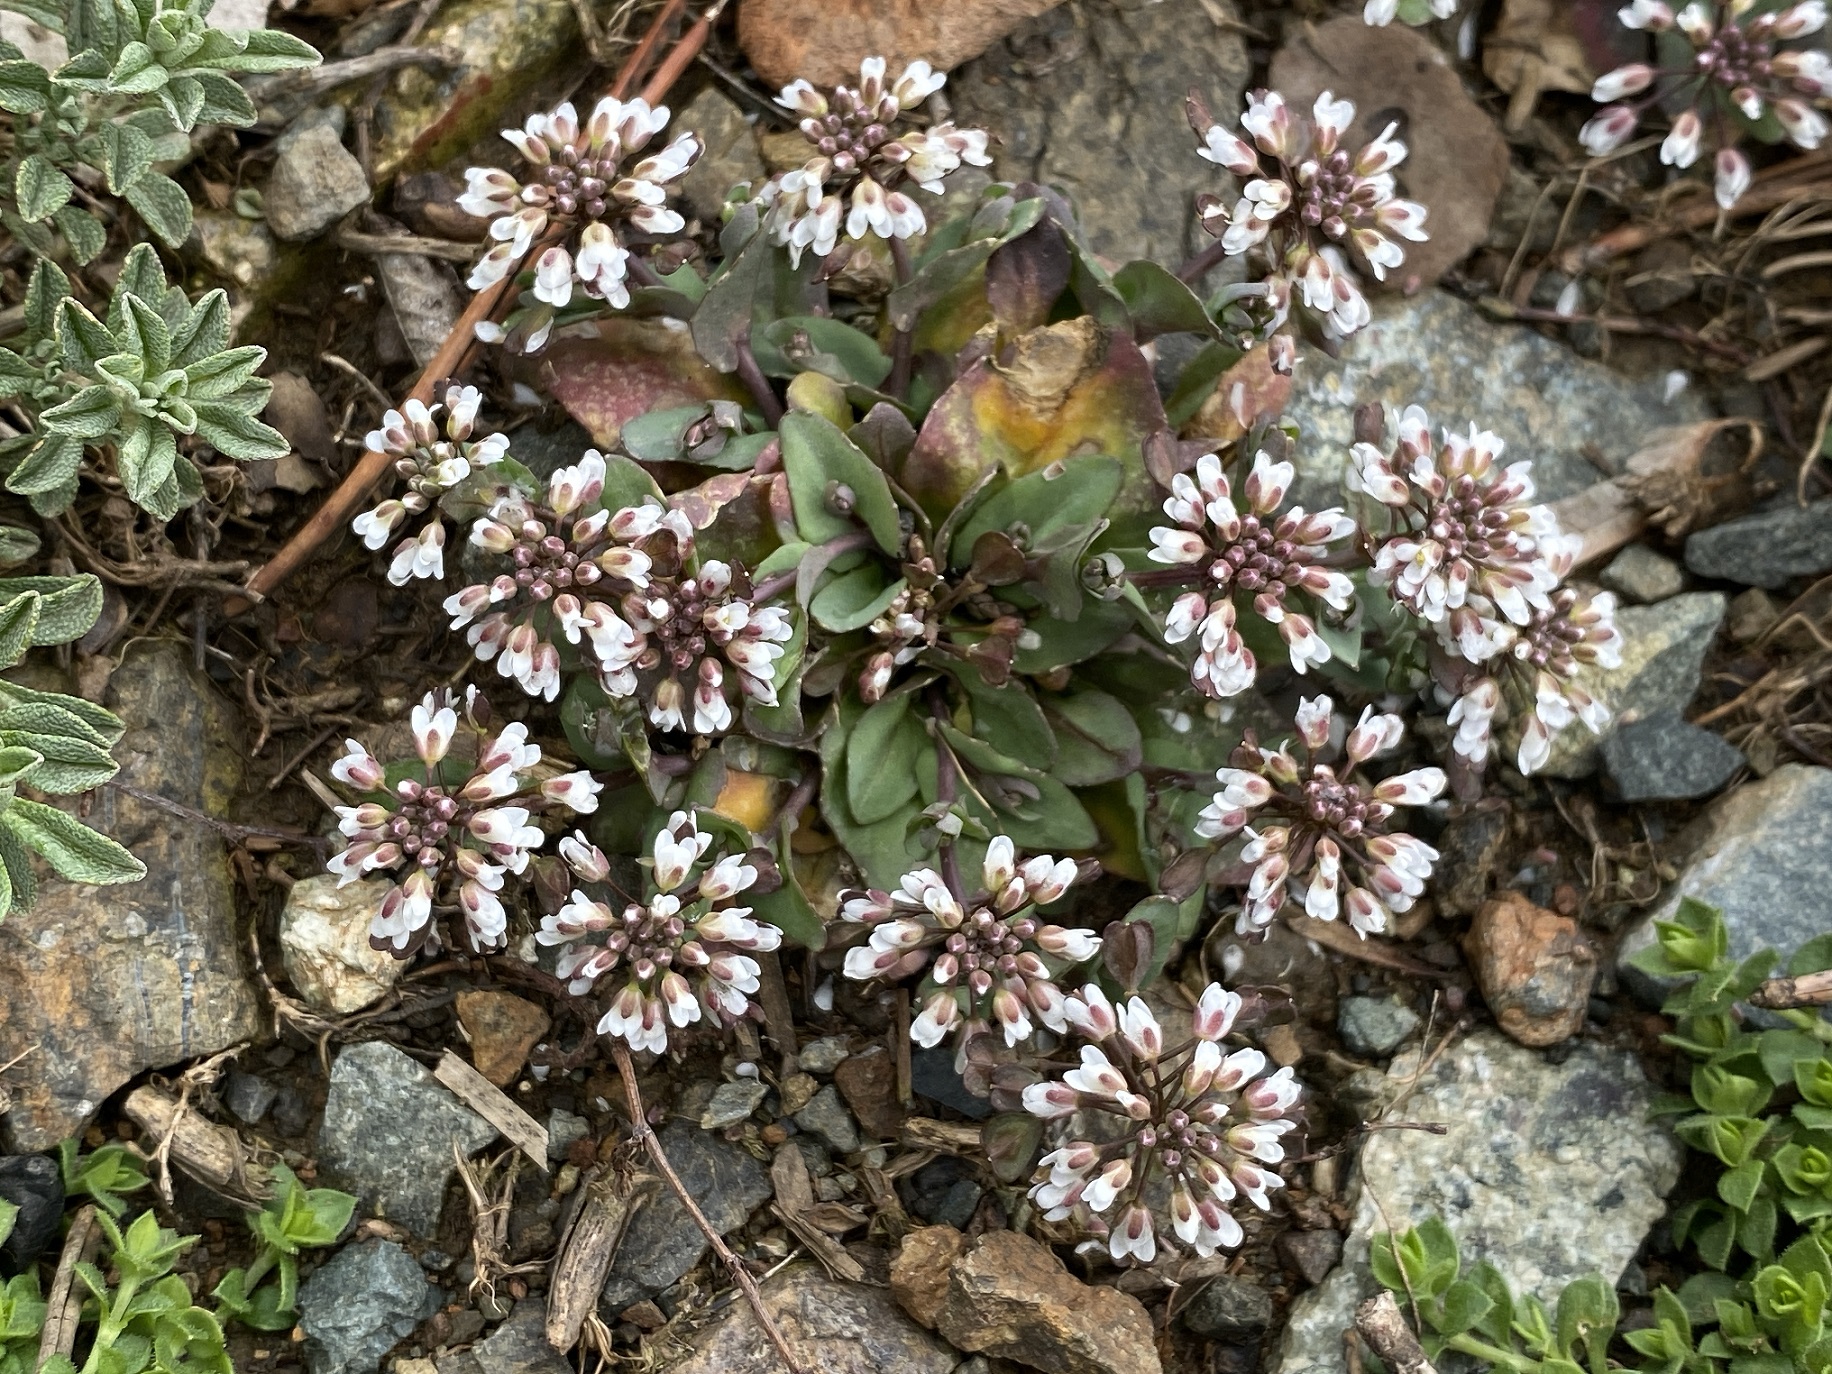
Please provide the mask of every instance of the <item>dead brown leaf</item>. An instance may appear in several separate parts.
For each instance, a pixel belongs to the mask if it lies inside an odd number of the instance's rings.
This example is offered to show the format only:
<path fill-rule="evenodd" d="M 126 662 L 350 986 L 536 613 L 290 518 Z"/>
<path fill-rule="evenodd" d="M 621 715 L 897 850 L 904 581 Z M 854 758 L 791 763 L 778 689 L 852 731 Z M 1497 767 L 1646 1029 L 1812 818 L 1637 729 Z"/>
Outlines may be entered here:
<path fill-rule="evenodd" d="M 1499 22 L 1483 43 L 1483 72 L 1511 97 L 1505 120 L 1507 129 L 1520 130 L 1532 115 L 1540 94 L 1546 90 L 1588 94 L 1596 78 L 1572 23 L 1572 7 L 1563 0 L 1506 0 Z"/>

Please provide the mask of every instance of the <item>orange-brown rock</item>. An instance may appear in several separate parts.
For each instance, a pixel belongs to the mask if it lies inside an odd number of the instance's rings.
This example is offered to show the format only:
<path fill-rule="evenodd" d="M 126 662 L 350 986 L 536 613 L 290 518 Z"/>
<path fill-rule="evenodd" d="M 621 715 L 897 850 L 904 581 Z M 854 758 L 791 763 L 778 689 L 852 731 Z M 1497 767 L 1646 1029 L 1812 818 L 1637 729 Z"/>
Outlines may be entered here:
<path fill-rule="evenodd" d="M 948 71 L 985 51 L 1025 20 L 1053 8 L 1060 0 L 744 0 L 738 16 L 740 44 L 759 75 L 777 88 L 801 77 L 819 86 L 857 83 L 862 58 L 884 54 L 891 80 L 909 60 L 924 59 L 939 71 Z"/>
<path fill-rule="evenodd" d="M 1502 1030 L 1523 1045 L 1539 1048 L 1560 1042 L 1580 1030 L 1597 970 L 1597 953 L 1572 920 L 1534 904 L 1518 892 L 1500 892 L 1481 906 L 1464 943 L 1484 997 Z"/>
<path fill-rule="evenodd" d="M 520 1074 L 532 1049 L 550 1029 L 550 1018 L 540 1007 L 508 992 L 473 990 L 459 994 L 456 1003 L 457 1016 L 471 1041 L 473 1064 L 491 1083 L 504 1088 Z"/>
<path fill-rule="evenodd" d="M 934 1329 L 947 1299 L 952 1265 L 966 1247 L 966 1237 L 953 1226 L 937 1225 L 916 1229 L 905 1236 L 890 1269 L 890 1286 L 893 1297 L 910 1316 L 927 1328 Z"/>
<path fill-rule="evenodd" d="M 958 1349 L 1011 1360 L 1049 1374 L 1163 1374 L 1150 1320 L 1138 1299 L 1113 1287 L 1086 1284 L 1069 1274 L 1049 1248 L 1016 1232 L 996 1231 L 983 1234 L 952 1266 L 946 1299 L 938 1316 L 937 1331 Z"/>

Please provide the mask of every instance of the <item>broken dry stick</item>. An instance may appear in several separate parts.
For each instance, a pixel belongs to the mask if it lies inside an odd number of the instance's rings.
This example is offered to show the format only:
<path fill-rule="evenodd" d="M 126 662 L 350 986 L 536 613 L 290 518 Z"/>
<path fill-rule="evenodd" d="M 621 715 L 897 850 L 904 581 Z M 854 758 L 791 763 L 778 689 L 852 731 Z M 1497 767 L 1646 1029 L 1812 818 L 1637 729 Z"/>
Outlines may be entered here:
<path fill-rule="evenodd" d="M 548 1167 L 547 1150 L 549 1137 L 546 1129 L 463 1058 L 447 1048 L 434 1071 L 434 1076 L 473 1111 L 515 1145 L 544 1173 Z"/>
<path fill-rule="evenodd" d="M 1758 1007 L 1775 1010 L 1821 1006 L 1832 1002 L 1832 969 L 1790 977 L 1783 976 L 1769 979 L 1756 988 L 1748 998 L 1749 1003 Z"/>
<path fill-rule="evenodd" d="M 578 1343 L 585 1324 L 593 1310 L 630 1219 L 652 1195 L 658 1181 L 648 1175 L 627 1175 L 609 1167 L 587 1185 L 583 1200 L 560 1245 L 551 1276 L 544 1333 L 550 1346 L 560 1352 L 571 1351 Z"/>
<path fill-rule="evenodd" d="M 102 1238 L 100 1228 L 95 1225 L 95 1205 L 86 1205 L 75 1214 L 63 1248 L 47 1301 L 37 1365 L 40 1369 L 54 1357 L 70 1358 L 73 1352 L 82 1308 L 89 1293 L 73 1283 L 77 1264 L 92 1261 Z"/>
<path fill-rule="evenodd" d="M 219 1194 L 254 1206 L 271 1193 L 272 1181 L 270 1172 L 252 1160 L 236 1131 L 210 1122 L 193 1110 L 185 1109 L 177 1097 L 149 1084 L 133 1090 L 124 1103 L 124 1113 L 154 1141 L 170 1141 L 168 1157 L 185 1172 Z"/>
<path fill-rule="evenodd" d="M 1384 1291 L 1362 1303 L 1355 1315 L 1355 1328 L 1375 1351 L 1392 1374 L 1436 1374 L 1435 1369 L 1400 1310 L 1391 1292 Z"/>

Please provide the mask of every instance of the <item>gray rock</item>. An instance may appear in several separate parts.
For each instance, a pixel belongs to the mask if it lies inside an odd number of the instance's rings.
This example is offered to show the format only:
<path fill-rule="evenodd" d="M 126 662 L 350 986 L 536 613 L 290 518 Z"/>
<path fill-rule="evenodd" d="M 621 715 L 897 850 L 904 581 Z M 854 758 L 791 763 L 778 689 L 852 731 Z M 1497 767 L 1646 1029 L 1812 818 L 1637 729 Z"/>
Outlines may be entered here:
<path fill-rule="evenodd" d="M 1697 824 L 1689 860 L 1659 907 L 1623 937 L 1618 953 L 1618 970 L 1631 991 L 1656 1006 L 1671 986 L 1634 968 L 1629 959 L 1654 942 L 1654 920 L 1672 920 L 1682 898 L 1691 897 L 1723 910 L 1730 957 L 1739 960 L 1765 947 L 1778 951 L 1784 960 L 1800 945 L 1827 930 L 1826 892 L 1832 888 L 1832 769 L 1790 763 L 1714 802 Z"/>
<path fill-rule="evenodd" d="M 917 1325 L 896 1306 L 886 1289 L 836 1282 L 811 1265 L 796 1265 L 762 1285 L 763 1303 L 803 1367 L 826 1374 L 951 1374 L 962 1358 L 943 1339 Z M 659 1366 L 657 1374 L 778 1374 L 783 1364 L 746 1303 L 729 1303 L 721 1316 L 695 1336 L 692 1349 L 681 1359 Z"/>
<path fill-rule="evenodd" d="M 754 131 L 737 104 L 712 85 L 707 87 L 673 117 L 673 126 L 698 132 L 706 144 L 704 153 L 682 180 L 682 198 L 695 216 L 713 227 L 721 223 L 721 209 L 728 192 L 741 181 L 759 185 L 765 173 Z"/>
<path fill-rule="evenodd" d="M 230 210 L 200 209 L 194 212 L 194 228 L 199 249 L 205 262 L 218 273 L 232 282 L 245 293 L 267 293 L 277 273 L 280 252 L 275 237 L 264 221 L 246 218 Z"/>
<path fill-rule="evenodd" d="M 572 1365 L 546 1341 L 544 1304 L 537 1299 L 526 1299 L 517 1303 L 508 1319 L 469 1353 L 481 1374 L 573 1374 Z"/>
<path fill-rule="evenodd" d="M 849 1154 L 861 1148 L 857 1126 L 835 1087 L 830 1084 L 821 1089 L 808 1104 L 793 1116 L 797 1126 L 819 1138 L 838 1154 Z"/>
<path fill-rule="evenodd" d="M 311 1374 L 377 1374 L 383 1355 L 412 1333 L 420 1321 L 437 1309 L 438 1295 L 413 1257 L 402 1247 L 389 1241 L 374 1240 L 346 1247 L 302 1284 L 298 1300 L 306 1361 Z"/>
<path fill-rule="evenodd" d="M 1060 6 L 1021 25 L 1008 37 L 952 74 L 947 91 L 959 123 L 997 129 L 993 172 L 1002 180 L 1029 180 L 1058 187 L 1078 202 L 1084 229 L 1094 251 L 1122 261 L 1140 256 L 1174 267 L 1209 242 L 1194 213 L 1196 192 L 1226 193 L 1227 176 L 1195 156 L 1182 103 L 1193 87 L 1219 112 L 1237 111 L 1250 68 L 1232 0 L 1116 0 L 1096 6 Z"/>
<path fill-rule="evenodd" d="M 496 1130 L 469 1110 L 424 1067 L 391 1044 L 375 1041 L 345 1047 L 333 1065 L 319 1140 L 319 1162 L 377 1215 L 427 1237 L 436 1229 L 447 1183 L 453 1172 L 452 1142 L 467 1156 L 495 1140 Z"/>
<path fill-rule="evenodd" d="M 1683 591 L 1686 584 L 1685 572 L 1676 562 L 1640 544 L 1631 544 L 1621 550 L 1599 574 L 1598 579 L 1603 586 L 1629 602 L 1648 603 L 1664 600 Z"/>
<path fill-rule="evenodd" d="M 343 145 L 339 135 L 328 122 L 315 122 L 303 128 L 280 149 L 264 193 L 263 206 L 268 225 L 281 240 L 300 241 L 319 236 L 349 212 L 370 201 L 370 187 L 361 163 Z"/>
<path fill-rule="evenodd" d="M 257 1076 L 233 1070 L 229 1075 L 222 1096 L 224 1105 L 239 1119 L 251 1126 L 263 1119 L 278 1097 L 279 1091 L 276 1086 Z"/>
<path fill-rule="evenodd" d="M 847 1059 L 851 1056 L 850 1043 L 846 1037 L 832 1036 L 817 1039 L 802 1047 L 798 1056 L 801 1069 L 812 1074 L 823 1075 L 832 1073 Z"/>
<path fill-rule="evenodd" d="M 1621 667 L 1607 670 L 1588 665 L 1578 674 L 1577 683 L 1609 708 L 1613 717 L 1602 738 L 1625 725 L 1665 712 L 1683 712 L 1698 689 L 1703 660 L 1724 618 L 1728 600 L 1718 592 L 1685 593 L 1653 605 L 1622 607 L 1615 619 L 1624 639 Z M 1588 776 L 1596 771 L 1600 741 L 1580 723 L 1574 723 L 1554 737 L 1548 761 L 1541 772 L 1547 776 L 1570 779 Z"/>
<path fill-rule="evenodd" d="M 1350 1195 L 1356 1209 L 1340 1266 L 1323 1284 L 1294 1302 L 1274 1366 L 1279 1374 L 1339 1374 L 1344 1368 L 1342 1337 L 1359 1302 L 1378 1289 L 1367 1265 L 1371 1235 L 1440 1214 L 1456 1237 L 1466 1263 L 1485 1258 L 1496 1265 L 1517 1289 L 1551 1303 L 1565 1282 L 1595 1270 L 1613 1283 L 1664 1211 L 1664 1197 L 1677 1181 L 1681 1152 L 1666 1130 L 1647 1117 L 1655 1095 L 1632 1054 L 1582 1042 L 1558 1065 L 1485 1028 L 1458 1042 L 1421 1076 L 1404 1109 L 1407 1120 L 1444 1122 L 1445 1136 L 1380 1131 L 1368 1136 Z M 1420 1071 L 1415 1050 L 1397 1058 L 1387 1076 L 1393 1092 L 1402 1091 Z"/>
<path fill-rule="evenodd" d="M 705 1238 L 673 1192 L 664 1189 L 648 1201 L 630 1221 L 600 1295 L 599 1310 L 608 1321 L 616 1318 L 625 1308 L 666 1288 L 699 1262 L 708 1247 Z M 687 1189 L 714 1229 L 724 1236 L 744 1224 L 754 1209 L 770 1198 L 773 1189 L 762 1165 L 742 1149 L 700 1129 L 695 1122 L 676 1120 L 659 1132 L 662 1146 Z"/>
<path fill-rule="evenodd" d="M 1356 996 L 1343 999 L 1338 1012 L 1338 1029 L 1347 1047 L 1356 1054 L 1378 1056 L 1391 1055 L 1420 1025 L 1419 1015 L 1397 999 Z"/>
<path fill-rule="evenodd" d="M 953 1109 L 974 1120 L 984 1120 L 991 1112 L 989 1101 L 971 1094 L 954 1065 L 954 1050 L 937 1046 L 931 1049 L 918 1049 L 912 1055 L 911 1081 L 914 1093 L 933 1102 Z"/>
<path fill-rule="evenodd" d="M 1276 1248 L 1282 1260 L 1311 1286 L 1323 1283 L 1341 1259 L 1344 1247 L 1342 1235 L 1334 1229 L 1286 1231 L 1279 1237 Z"/>
<path fill-rule="evenodd" d="M 699 1119 L 702 1129 L 716 1130 L 745 1121 L 760 1107 L 770 1091 L 769 1085 L 755 1079 L 742 1079 L 719 1084 Z"/>
<path fill-rule="evenodd" d="M 1696 574 L 1749 586 L 1778 589 L 1796 576 L 1815 575 L 1832 568 L 1832 498 L 1800 507 L 1791 502 L 1694 533 L 1688 538 L 1685 549 L 1686 565 Z"/>
<path fill-rule="evenodd" d="M 13 1106 L 0 1120 L 0 1133 L 17 1152 L 46 1150 L 81 1131 L 104 1099 L 142 1071 L 207 1056 L 263 1034 L 266 1022 L 238 926 L 236 897 L 221 836 L 205 825 L 175 821 L 172 813 L 111 786 L 84 797 L 87 823 L 123 844 L 147 865 L 148 877 L 135 884 L 100 888 L 43 876 L 35 906 L 11 912 L 0 932 L 0 1063 L 15 1062 L 5 1078 Z M 114 752 L 124 786 L 225 818 L 241 780 L 241 749 L 233 715 L 190 665 L 189 647 L 168 642 L 136 646 L 110 679 L 107 703 L 127 726 Z M 33 685 L 58 689 L 63 683 L 43 680 Z"/>
<path fill-rule="evenodd" d="M 1574 494 L 1599 480 L 1598 466 L 1585 454 L 1594 451 L 1612 473 L 1642 447 L 1648 429 L 1703 418 L 1704 406 L 1689 390 L 1667 403 L 1658 380 L 1632 381 L 1602 365 L 1583 360 L 1561 345 L 1524 326 L 1491 322 L 1470 305 L 1440 289 L 1408 299 L 1382 298 L 1373 302 L 1374 321 L 1343 344 L 1339 361 L 1308 347 L 1302 348 L 1286 417 L 1300 425 L 1296 498 L 1308 507 L 1341 502 L 1341 478 L 1353 437 L 1353 411 L 1360 404 L 1376 400 L 1397 408 L 1416 402 L 1427 410 L 1434 425 L 1466 431 L 1471 422 L 1498 435 L 1508 446 L 1504 459 L 1531 458 L 1538 499 L 1550 501 Z"/>
<path fill-rule="evenodd" d="M 1252 1340 L 1262 1336 L 1273 1322 L 1272 1298 L 1263 1287 L 1247 1278 L 1224 1275 L 1213 1279 L 1182 1311 L 1181 1320 L 1187 1328 L 1198 1335 L 1232 1341 Z"/>
<path fill-rule="evenodd" d="M 1602 766 L 1624 801 L 1674 800 L 1705 797 L 1721 789 L 1746 762 L 1743 753 L 1712 731 L 1688 723 L 1675 712 L 1663 712 L 1613 729 L 1601 747 Z"/>
<path fill-rule="evenodd" d="M 591 1129 L 589 1121 L 575 1114 L 556 1108 L 550 1113 L 548 1125 L 548 1157 L 551 1162 L 565 1158 L 571 1144 L 590 1135 Z"/>
<path fill-rule="evenodd" d="M 0 1243 L 0 1274 L 12 1275 L 24 1272 L 57 1240 L 61 1226 L 65 1197 L 59 1161 L 43 1153 L 0 1158 L 0 1200 L 17 1208 L 10 1231 Z"/>

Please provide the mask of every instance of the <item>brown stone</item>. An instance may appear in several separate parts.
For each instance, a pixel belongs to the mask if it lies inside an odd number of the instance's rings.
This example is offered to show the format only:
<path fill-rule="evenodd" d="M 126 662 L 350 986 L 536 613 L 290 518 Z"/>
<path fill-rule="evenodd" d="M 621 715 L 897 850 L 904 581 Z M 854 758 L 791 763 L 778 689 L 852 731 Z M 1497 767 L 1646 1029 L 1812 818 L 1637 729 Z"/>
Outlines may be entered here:
<path fill-rule="evenodd" d="M 1500 893 L 1480 907 L 1464 945 L 1485 999 L 1502 1030 L 1524 1046 L 1541 1047 L 1560 1042 L 1580 1030 L 1597 970 L 1597 953 L 1572 920 L 1535 905 L 1518 892 Z"/>
<path fill-rule="evenodd" d="M 1401 24 L 1371 29 L 1358 13 L 1296 30 L 1297 36 L 1273 58 L 1268 84 L 1306 114 L 1323 90 L 1354 102 L 1358 116 L 1343 141 L 1352 149 L 1378 135 L 1388 122 L 1399 121 L 1410 154 L 1395 172 L 1402 194 L 1427 206 L 1427 243 L 1405 243 L 1405 264 L 1389 273 L 1388 284 L 1407 291 L 1432 284 L 1484 241 L 1510 165 L 1508 143 L 1492 118 L 1466 94 L 1453 62 L 1423 33 Z"/>
<path fill-rule="evenodd" d="M 890 1289 L 899 1305 L 923 1326 L 932 1329 L 936 1326 L 949 1291 L 951 1266 L 966 1247 L 966 1238 L 953 1226 L 939 1225 L 920 1228 L 907 1234 L 890 1268 Z"/>
<path fill-rule="evenodd" d="M 456 1003 L 457 1015 L 471 1042 L 473 1061 L 477 1070 L 498 1087 L 505 1087 L 515 1079 L 527 1062 L 528 1054 L 547 1032 L 552 1024 L 546 1012 L 529 1002 L 505 991 L 470 991 L 459 994 Z"/>
<path fill-rule="evenodd" d="M 880 1045 L 866 1052 L 851 1056 L 837 1067 L 834 1073 L 834 1082 L 867 1138 L 879 1140 L 896 1139 L 907 1114 L 896 1100 L 895 1069 L 888 1052 Z"/>
<path fill-rule="evenodd" d="M 818 86 L 857 85 L 861 60 L 874 54 L 887 57 L 887 77 L 892 81 L 908 62 L 923 58 L 939 71 L 948 71 L 985 51 L 1025 20 L 1053 8 L 1060 0 L 898 0 L 744 0 L 738 15 L 740 45 L 767 84 L 778 87 L 803 77 Z"/>
<path fill-rule="evenodd" d="M 947 1297 L 938 1318 L 937 1331 L 959 1350 L 1013 1360 L 1049 1374 L 1163 1374 L 1149 1318 L 1139 1300 L 1112 1287 L 1087 1285 L 1068 1273 L 1048 1248 L 1016 1232 L 999 1231 L 983 1234 L 952 1266 Z"/>

